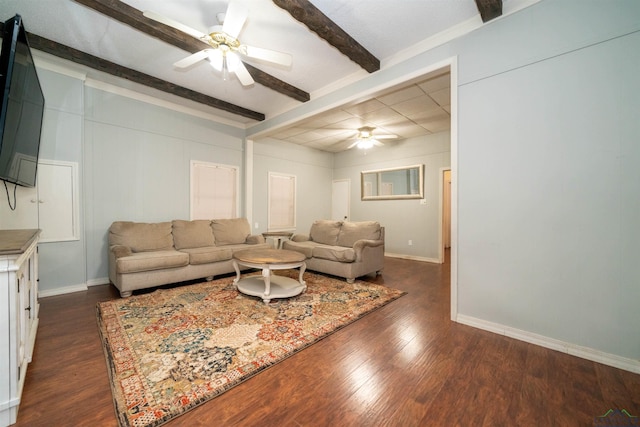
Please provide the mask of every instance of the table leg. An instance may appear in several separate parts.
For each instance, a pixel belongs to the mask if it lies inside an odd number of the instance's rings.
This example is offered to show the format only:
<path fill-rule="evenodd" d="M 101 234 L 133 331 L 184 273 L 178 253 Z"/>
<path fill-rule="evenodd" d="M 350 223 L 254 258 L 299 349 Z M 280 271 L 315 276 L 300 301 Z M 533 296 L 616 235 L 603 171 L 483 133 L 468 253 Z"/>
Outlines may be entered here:
<path fill-rule="evenodd" d="M 263 301 L 267 304 L 269 303 L 271 299 L 269 297 L 271 291 L 270 287 L 271 285 L 270 281 L 271 275 L 271 270 L 268 268 L 263 268 L 262 273 L 263 279 L 264 277 L 265 291 L 263 297 Z"/>
<path fill-rule="evenodd" d="M 306 283 L 303 279 L 303 275 L 306 269 L 306 264 L 307 263 L 303 262 L 299 269 L 299 280 L 300 284 L 304 286 L 303 292 L 306 291 Z"/>
<path fill-rule="evenodd" d="M 237 290 L 237 284 L 240 279 L 241 275 L 240 270 L 238 264 L 235 259 L 234 259 L 232 263 L 237 275 L 235 279 L 233 281 L 234 286 Z"/>

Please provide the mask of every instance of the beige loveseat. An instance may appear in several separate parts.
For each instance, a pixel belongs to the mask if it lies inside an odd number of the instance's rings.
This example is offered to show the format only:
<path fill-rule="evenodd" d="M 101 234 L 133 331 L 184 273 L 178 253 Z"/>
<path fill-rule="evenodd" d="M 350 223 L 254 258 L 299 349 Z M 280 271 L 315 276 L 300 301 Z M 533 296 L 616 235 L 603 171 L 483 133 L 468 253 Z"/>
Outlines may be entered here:
<path fill-rule="evenodd" d="M 262 235 L 250 235 L 250 225 L 244 217 L 237 219 L 195 220 L 191 221 L 179 220 L 156 223 L 140 223 L 124 221 L 113 222 L 109 230 L 109 279 L 119 289 L 121 297 L 128 297 L 135 290 L 196 279 L 212 277 L 221 274 L 234 272 L 232 257 L 234 251 L 250 248 L 270 248 Z"/>
<path fill-rule="evenodd" d="M 384 264 L 384 228 L 377 222 L 373 221 L 351 222 L 324 220 L 318 220 L 313 223 L 308 235 L 295 234 L 291 240 L 283 242 L 283 249 L 298 251 L 306 256 L 306 263 L 307 269 L 346 278 L 350 284 L 358 277 L 371 273 L 381 274 Z"/>

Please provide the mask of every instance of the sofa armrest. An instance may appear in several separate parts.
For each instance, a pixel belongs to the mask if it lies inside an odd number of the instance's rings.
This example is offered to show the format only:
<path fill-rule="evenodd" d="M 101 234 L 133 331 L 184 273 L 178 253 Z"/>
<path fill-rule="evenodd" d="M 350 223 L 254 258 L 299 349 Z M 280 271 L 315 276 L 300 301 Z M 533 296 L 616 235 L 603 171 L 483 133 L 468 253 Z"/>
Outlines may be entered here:
<path fill-rule="evenodd" d="M 245 242 L 245 243 L 250 244 L 261 244 L 266 242 L 265 238 L 261 235 L 251 235 L 249 236 L 248 236 Z"/>
<path fill-rule="evenodd" d="M 296 242 L 302 242 L 311 240 L 309 235 L 298 234 L 294 234 L 291 238 L 290 240 Z"/>
<path fill-rule="evenodd" d="M 110 250 L 116 259 L 126 256 L 130 256 L 133 253 L 130 247 L 122 245 L 114 245 L 110 247 Z"/>
<path fill-rule="evenodd" d="M 367 248 L 372 248 L 379 247 L 384 245 L 384 240 L 376 240 L 362 239 L 355 242 L 353 246 L 356 256 L 356 262 L 361 261 L 363 252 Z"/>

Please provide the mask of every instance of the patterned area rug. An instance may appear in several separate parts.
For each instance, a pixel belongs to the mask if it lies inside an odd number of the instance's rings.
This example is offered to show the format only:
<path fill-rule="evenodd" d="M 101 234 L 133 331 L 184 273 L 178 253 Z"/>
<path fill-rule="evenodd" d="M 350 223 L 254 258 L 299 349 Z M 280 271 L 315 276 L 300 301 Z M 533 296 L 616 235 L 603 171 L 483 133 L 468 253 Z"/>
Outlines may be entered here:
<path fill-rule="evenodd" d="M 401 291 L 360 281 L 351 284 L 306 271 L 307 291 L 291 299 L 273 300 L 268 306 L 261 299 L 241 294 L 233 287 L 231 278 L 155 291 L 151 293 L 100 303 L 97 307 L 98 323 L 107 362 L 117 417 L 121 426 L 158 426 L 215 397 L 266 368 L 275 364 L 372 311 L 404 295 Z M 297 278 L 297 271 L 280 271 L 277 273 Z"/>

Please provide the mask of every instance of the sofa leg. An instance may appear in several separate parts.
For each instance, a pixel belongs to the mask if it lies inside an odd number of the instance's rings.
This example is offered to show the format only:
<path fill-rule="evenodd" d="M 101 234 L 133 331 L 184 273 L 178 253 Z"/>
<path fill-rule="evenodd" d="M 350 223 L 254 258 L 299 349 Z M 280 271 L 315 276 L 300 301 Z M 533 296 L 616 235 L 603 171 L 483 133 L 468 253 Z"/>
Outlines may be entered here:
<path fill-rule="evenodd" d="M 132 295 L 132 291 L 126 291 L 122 292 L 121 290 L 120 295 L 123 298 L 127 298 L 131 296 Z"/>
<path fill-rule="evenodd" d="M 382 275 L 383 271 L 382 269 L 377 271 L 376 270 L 376 275 L 378 276 Z"/>
<path fill-rule="evenodd" d="M 213 280 L 214 278 L 214 276 L 209 276 L 205 278 L 206 282 L 207 280 L 208 282 Z"/>
<path fill-rule="evenodd" d="M 348 278 L 346 279 L 347 283 L 352 284 L 355 282 L 355 278 Z"/>

